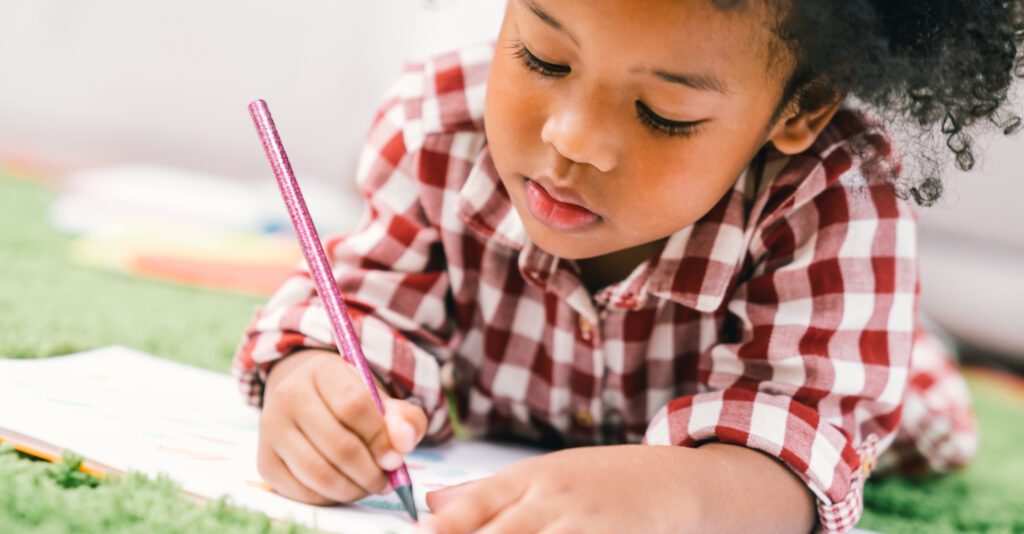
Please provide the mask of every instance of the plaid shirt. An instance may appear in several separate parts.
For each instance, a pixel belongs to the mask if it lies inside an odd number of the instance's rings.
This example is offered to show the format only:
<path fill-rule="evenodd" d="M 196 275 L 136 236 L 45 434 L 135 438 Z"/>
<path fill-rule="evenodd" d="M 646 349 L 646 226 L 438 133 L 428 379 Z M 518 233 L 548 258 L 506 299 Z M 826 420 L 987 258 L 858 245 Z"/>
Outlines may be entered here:
<path fill-rule="evenodd" d="M 852 108 L 842 108 L 808 151 L 790 158 L 766 148 L 705 217 L 671 236 L 661 251 L 622 280 L 592 294 L 584 287 L 574 262 L 552 256 L 532 244 L 496 173 L 482 126 L 485 88 L 493 47 L 473 46 L 409 66 L 377 115 L 356 174 L 369 208 L 357 231 L 330 239 L 326 249 L 371 366 L 393 395 L 419 403 L 429 416 L 429 438 L 440 441 L 451 434 L 444 388 L 453 389 L 465 427 L 491 436 L 512 435 L 563 445 L 638 442 L 692 446 L 711 440 L 747 446 L 779 458 L 805 482 L 817 499 L 822 528 L 841 531 L 851 528 L 860 516 L 862 486 L 876 455 L 896 438 L 917 322 L 916 218 L 886 185 L 864 183 L 850 140 L 859 138 L 888 154 L 889 142 Z M 236 355 L 233 367 L 248 400 L 259 407 L 269 364 L 301 347 L 334 348 L 331 326 L 306 270 L 291 277 L 256 315 Z"/>

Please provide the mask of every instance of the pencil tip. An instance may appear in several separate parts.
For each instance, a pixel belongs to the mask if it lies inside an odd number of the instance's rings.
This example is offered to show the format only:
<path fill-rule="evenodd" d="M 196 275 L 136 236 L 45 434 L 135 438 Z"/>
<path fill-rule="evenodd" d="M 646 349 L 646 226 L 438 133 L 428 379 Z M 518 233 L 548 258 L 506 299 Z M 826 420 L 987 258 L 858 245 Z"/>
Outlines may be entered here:
<path fill-rule="evenodd" d="M 399 487 L 395 490 L 409 514 L 414 521 L 418 521 L 418 517 L 415 502 L 413 496 L 411 484 Z"/>

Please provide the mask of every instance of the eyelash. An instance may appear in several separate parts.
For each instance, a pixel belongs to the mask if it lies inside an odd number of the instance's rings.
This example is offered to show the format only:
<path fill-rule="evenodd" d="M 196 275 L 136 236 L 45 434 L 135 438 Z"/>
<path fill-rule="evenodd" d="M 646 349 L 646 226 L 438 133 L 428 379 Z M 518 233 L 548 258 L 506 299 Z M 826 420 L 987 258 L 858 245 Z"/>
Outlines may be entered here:
<path fill-rule="evenodd" d="M 672 121 L 659 116 L 641 101 L 637 100 L 635 106 L 639 120 L 652 130 L 673 137 L 688 137 L 694 134 L 702 125 L 704 121 L 686 122 Z M 571 73 L 571 69 L 566 66 L 552 64 L 539 59 L 528 49 L 522 41 L 517 41 L 513 46 L 513 56 L 519 60 L 526 69 L 548 77 L 563 77 Z"/>
<path fill-rule="evenodd" d="M 513 45 L 514 52 L 513 56 L 520 60 L 527 69 L 545 76 L 558 77 L 567 75 L 572 71 L 569 67 L 549 63 L 541 60 L 528 50 L 523 41 L 518 41 Z"/>
<path fill-rule="evenodd" d="M 635 104 L 638 118 L 649 127 L 664 134 L 675 137 L 688 137 L 694 134 L 702 125 L 704 121 L 685 122 L 673 121 L 663 118 L 655 113 L 641 101 L 637 100 Z"/>

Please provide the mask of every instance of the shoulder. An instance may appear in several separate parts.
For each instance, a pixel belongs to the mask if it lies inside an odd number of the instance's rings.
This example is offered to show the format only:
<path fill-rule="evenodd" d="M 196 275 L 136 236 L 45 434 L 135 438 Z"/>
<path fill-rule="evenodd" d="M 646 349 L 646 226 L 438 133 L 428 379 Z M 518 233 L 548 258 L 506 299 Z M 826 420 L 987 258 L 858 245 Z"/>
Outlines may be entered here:
<path fill-rule="evenodd" d="M 486 141 L 483 126 L 485 92 L 494 48 L 490 42 L 468 46 L 408 63 L 385 97 L 376 115 L 359 160 L 357 180 L 364 194 L 373 202 L 392 206 L 396 212 L 405 212 L 415 205 L 432 218 L 439 218 L 445 202 L 445 191 L 456 191 L 462 187 L 474 165 L 484 152 Z"/>
<path fill-rule="evenodd" d="M 494 47 L 493 43 L 485 42 L 466 46 L 418 60 L 406 63 L 398 79 L 387 94 L 375 121 L 385 120 L 401 129 L 406 150 L 413 151 L 419 149 L 430 136 L 463 132 L 472 133 L 482 133 L 486 84 L 491 65 Z"/>
<path fill-rule="evenodd" d="M 797 155 L 785 156 L 773 151 L 768 156 L 760 187 L 752 204 L 755 213 L 751 220 L 762 229 L 769 228 L 778 222 L 799 220 L 812 231 L 838 224 L 867 219 L 917 219 L 912 207 L 898 197 L 893 186 L 902 169 L 900 157 L 890 137 L 883 127 L 868 114 L 851 102 L 847 102 L 836 114 L 811 147 Z"/>
<path fill-rule="evenodd" d="M 794 261 L 804 253 L 817 257 L 824 254 L 842 256 L 857 250 L 857 255 L 867 257 L 881 255 L 911 258 L 915 256 L 917 217 L 911 205 L 898 197 L 893 185 L 901 170 L 900 156 L 886 131 L 865 112 L 848 102 L 843 106 L 809 149 L 797 155 L 783 156 L 776 152 L 769 154 L 761 178 L 763 182 L 751 202 L 748 222 L 753 239 L 749 243 L 751 256 L 766 259 L 770 263 Z"/>

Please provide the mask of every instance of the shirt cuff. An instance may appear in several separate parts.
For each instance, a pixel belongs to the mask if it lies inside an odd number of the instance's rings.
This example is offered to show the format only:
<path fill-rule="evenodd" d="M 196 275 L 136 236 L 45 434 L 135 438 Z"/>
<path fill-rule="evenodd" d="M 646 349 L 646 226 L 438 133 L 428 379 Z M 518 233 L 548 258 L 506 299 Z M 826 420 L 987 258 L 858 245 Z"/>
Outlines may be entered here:
<path fill-rule="evenodd" d="M 303 348 L 314 349 L 337 350 L 333 345 L 327 345 L 316 340 L 295 332 L 262 332 L 250 336 L 238 349 L 231 364 L 231 373 L 238 382 L 238 389 L 247 404 L 257 408 L 263 408 L 263 394 L 266 388 L 267 376 L 274 364 L 296 351 Z"/>
<path fill-rule="evenodd" d="M 872 435 L 856 450 L 842 431 L 822 419 L 817 411 L 788 397 L 736 388 L 677 398 L 659 411 L 648 426 L 644 440 L 646 444 L 692 446 L 713 440 L 760 450 L 779 459 L 800 477 L 816 497 L 821 530 L 828 532 L 845 532 L 853 528 L 862 513 L 862 484 L 873 466 L 879 440 Z"/>

